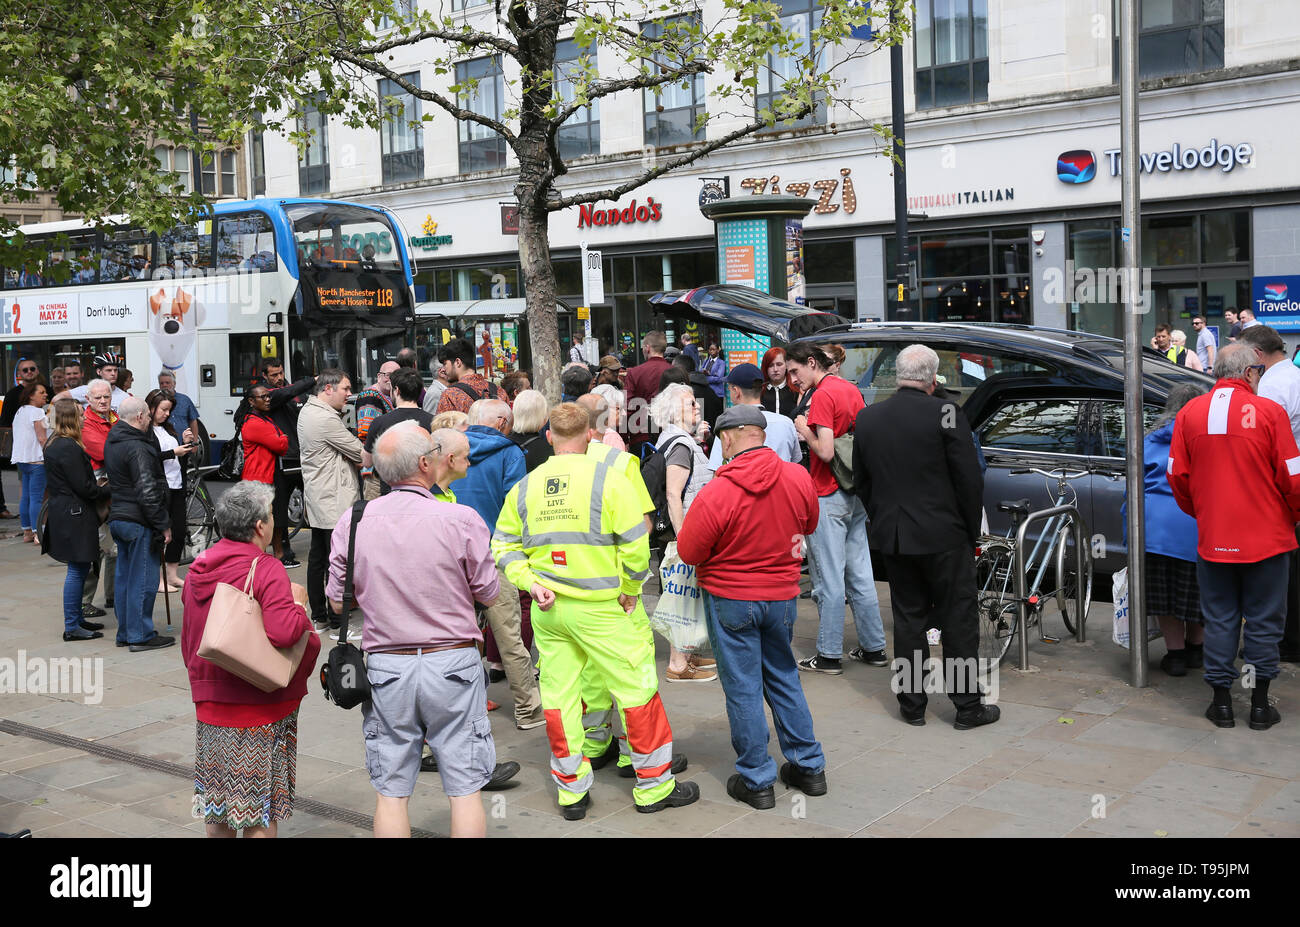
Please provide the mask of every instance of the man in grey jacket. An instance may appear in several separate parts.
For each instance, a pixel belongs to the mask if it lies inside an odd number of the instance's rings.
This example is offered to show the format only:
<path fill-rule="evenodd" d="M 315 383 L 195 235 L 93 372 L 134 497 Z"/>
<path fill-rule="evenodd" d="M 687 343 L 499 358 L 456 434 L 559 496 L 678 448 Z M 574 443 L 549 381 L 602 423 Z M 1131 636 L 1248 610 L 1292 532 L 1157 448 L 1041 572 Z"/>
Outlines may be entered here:
<path fill-rule="evenodd" d="M 339 627 L 340 618 L 329 610 L 325 594 L 325 582 L 328 569 L 332 532 L 340 517 L 359 499 L 358 468 L 362 460 L 363 443 L 342 424 L 341 413 L 351 392 L 350 378 L 342 370 L 331 368 L 321 372 L 316 379 L 315 392 L 304 404 L 298 418 L 297 428 L 300 450 L 306 519 L 312 535 L 308 564 L 307 585 L 313 622 L 321 626 Z"/>

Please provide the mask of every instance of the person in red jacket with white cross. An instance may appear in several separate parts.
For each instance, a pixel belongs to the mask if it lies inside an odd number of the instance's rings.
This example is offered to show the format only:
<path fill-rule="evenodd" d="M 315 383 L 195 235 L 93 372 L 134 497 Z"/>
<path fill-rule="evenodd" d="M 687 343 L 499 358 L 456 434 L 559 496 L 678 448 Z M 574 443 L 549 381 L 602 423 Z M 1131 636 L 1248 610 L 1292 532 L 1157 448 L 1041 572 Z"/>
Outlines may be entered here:
<path fill-rule="evenodd" d="M 1285 622 L 1289 552 L 1297 548 L 1295 525 L 1300 519 L 1300 454 L 1285 410 L 1274 401 L 1255 394 L 1263 369 L 1251 348 L 1234 344 L 1222 349 L 1214 365 L 1219 379 L 1211 392 L 1190 401 L 1177 415 L 1168 464 L 1168 479 L 1179 506 L 1198 521 L 1198 576 L 1205 619 L 1204 661 L 1206 682 L 1214 688 L 1214 698 L 1205 715 L 1218 727 L 1235 727 L 1230 688 L 1238 676 L 1235 659 L 1244 621 L 1246 686 L 1253 680 L 1250 728 L 1264 731 L 1281 720 L 1277 709 L 1268 703 L 1269 682 L 1278 675 L 1278 648 Z"/>

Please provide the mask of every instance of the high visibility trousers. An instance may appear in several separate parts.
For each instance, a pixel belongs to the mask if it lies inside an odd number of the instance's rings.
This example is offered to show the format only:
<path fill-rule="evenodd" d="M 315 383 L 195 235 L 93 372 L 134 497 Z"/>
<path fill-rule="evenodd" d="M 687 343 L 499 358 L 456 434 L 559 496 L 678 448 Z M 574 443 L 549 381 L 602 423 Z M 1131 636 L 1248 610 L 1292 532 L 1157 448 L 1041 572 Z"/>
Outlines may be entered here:
<path fill-rule="evenodd" d="M 616 599 L 592 602 L 558 596 L 550 610 L 533 609 L 533 624 L 541 665 L 541 696 L 552 753 L 551 767 L 561 806 L 576 803 L 587 793 L 593 780 L 590 764 L 583 750 L 585 736 L 582 707 L 583 673 L 590 673 L 590 692 L 602 692 L 616 700 L 626 729 L 631 762 L 637 772 L 633 798 L 637 805 L 653 804 L 673 791 L 671 728 L 657 691 L 658 682 L 653 643 L 647 624 L 624 612 Z"/>
<path fill-rule="evenodd" d="M 623 768 L 631 765 L 631 755 L 626 736 L 626 725 L 621 712 L 615 712 L 613 699 L 605 685 L 602 678 L 589 663 L 582 673 L 580 689 L 583 706 L 583 724 L 585 736 L 582 752 L 589 758 L 602 756 L 609 745 L 611 737 L 617 737 L 619 746 L 618 768 Z M 653 635 L 649 626 L 649 620 L 639 596 L 635 609 L 628 617 L 642 628 L 645 635 L 650 639 L 653 651 Z"/>

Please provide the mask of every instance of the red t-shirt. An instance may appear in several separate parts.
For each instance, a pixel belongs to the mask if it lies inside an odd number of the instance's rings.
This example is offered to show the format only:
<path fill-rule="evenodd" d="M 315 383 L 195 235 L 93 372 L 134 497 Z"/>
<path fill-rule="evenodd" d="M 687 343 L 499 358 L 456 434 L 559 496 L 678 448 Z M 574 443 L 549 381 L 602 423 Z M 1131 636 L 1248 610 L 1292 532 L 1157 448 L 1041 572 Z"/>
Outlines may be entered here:
<path fill-rule="evenodd" d="M 830 428 L 836 438 L 852 430 L 858 412 L 864 408 L 865 404 L 860 391 L 856 386 L 837 376 L 828 375 L 823 378 L 813 394 L 807 416 L 807 424 L 814 434 L 819 426 Z M 823 461 L 813 452 L 810 456 L 810 472 L 816 493 L 820 497 L 832 494 L 840 489 L 828 463 Z"/>

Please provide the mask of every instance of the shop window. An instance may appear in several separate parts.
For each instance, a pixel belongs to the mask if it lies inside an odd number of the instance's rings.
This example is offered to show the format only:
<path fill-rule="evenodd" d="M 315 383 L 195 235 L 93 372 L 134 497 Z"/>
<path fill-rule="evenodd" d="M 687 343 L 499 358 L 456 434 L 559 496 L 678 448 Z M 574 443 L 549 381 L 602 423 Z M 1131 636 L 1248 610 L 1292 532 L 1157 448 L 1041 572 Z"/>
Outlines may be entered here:
<path fill-rule="evenodd" d="M 1201 239 L 1202 243 L 1201 264 L 1248 262 L 1251 258 L 1250 235 L 1250 212 L 1246 210 L 1208 212 L 1201 216 Z"/>
<path fill-rule="evenodd" d="M 897 247 L 892 236 L 885 241 L 885 302 L 887 317 L 924 321 L 987 321 L 1032 323 L 1032 302 L 1028 227 L 1016 226 L 990 230 L 971 230 L 942 235 L 925 235 L 912 239 L 908 249 L 911 271 L 910 303 L 900 308 L 897 302 L 895 270 Z"/>
<path fill-rule="evenodd" d="M 1144 217 L 1142 223 L 1142 264 L 1147 267 L 1188 265 L 1197 263 L 1198 216 L 1194 215 Z"/>
<path fill-rule="evenodd" d="M 804 257 L 806 281 L 809 285 L 820 284 L 852 283 L 855 279 L 854 246 L 853 241 L 826 241 L 804 240 Z"/>
<path fill-rule="evenodd" d="M 916 68 L 915 77 L 916 105 L 917 110 L 986 101 L 988 87 L 987 0 L 916 0 L 915 53 Z"/>

